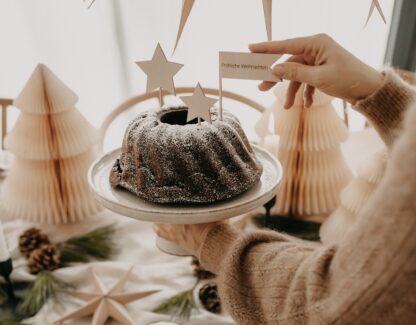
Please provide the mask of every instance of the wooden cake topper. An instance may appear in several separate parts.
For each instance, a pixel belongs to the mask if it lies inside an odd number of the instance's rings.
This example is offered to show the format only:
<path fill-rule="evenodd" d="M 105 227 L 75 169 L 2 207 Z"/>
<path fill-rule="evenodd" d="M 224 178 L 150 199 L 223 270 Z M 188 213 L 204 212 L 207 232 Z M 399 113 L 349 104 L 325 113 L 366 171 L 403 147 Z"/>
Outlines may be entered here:
<path fill-rule="evenodd" d="M 134 325 L 135 323 L 124 306 L 129 303 L 146 297 L 160 291 L 158 290 L 129 293 L 123 293 L 123 289 L 133 268 L 132 266 L 109 290 L 98 277 L 96 273 L 92 270 L 92 276 L 96 291 L 91 293 L 80 291 L 72 291 L 68 292 L 70 295 L 86 302 L 86 304 L 56 321 L 55 324 L 62 324 L 67 320 L 71 320 L 92 315 L 93 315 L 91 323 L 93 325 L 104 325 L 108 319 L 112 318 L 122 324 L 129 325 Z"/>
<path fill-rule="evenodd" d="M 201 118 L 210 123 L 211 123 L 211 115 L 210 110 L 213 106 L 218 100 L 205 96 L 204 92 L 199 82 L 196 87 L 192 96 L 184 96 L 180 97 L 183 101 L 188 107 L 187 123 L 188 122 L 197 117 L 199 126 L 201 123 Z"/>
<path fill-rule="evenodd" d="M 174 53 L 178 45 L 183 32 L 185 26 L 195 2 L 195 0 L 182 0 L 182 7 L 181 16 L 174 48 Z M 267 33 L 267 39 L 270 41 L 272 38 L 272 0 L 262 0 L 263 4 L 263 9 L 266 27 Z"/>
<path fill-rule="evenodd" d="M 219 52 L 219 112 L 220 120 L 222 120 L 222 78 L 233 79 L 257 80 L 270 81 L 280 81 L 280 79 L 274 75 L 271 66 L 282 56 L 279 54 L 251 53 L 230 52 Z"/>
<path fill-rule="evenodd" d="M 135 63 L 144 71 L 147 76 L 147 92 L 150 92 L 155 89 L 159 89 L 159 100 L 161 105 L 163 105 L 162 89 L 164 89 L 170 93 L 176 95 L 173 78 L 176 74 L 183 66 L 183 64 L 176 63 L 168 61 L 159 43 L 158 43 L 153 55 L 152 60 L 146 61 L 140 61 Z"/>
<path fill-rule="evenodd" d="M 379 0 L 372 0 L 368 16 L 365 24 L 366 27 L 372 15 L 375 8 L 376 8 L 385 24 L 387 23 L 383 11 L 379 2 Z"/>

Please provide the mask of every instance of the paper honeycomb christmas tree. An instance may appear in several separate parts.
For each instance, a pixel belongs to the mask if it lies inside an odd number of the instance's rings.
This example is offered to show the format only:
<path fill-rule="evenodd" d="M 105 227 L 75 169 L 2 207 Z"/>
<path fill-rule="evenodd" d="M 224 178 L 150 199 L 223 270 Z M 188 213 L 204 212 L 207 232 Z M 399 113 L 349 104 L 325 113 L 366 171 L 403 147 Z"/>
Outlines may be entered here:
<path fill-rule="evenodd" d="M 370 162 L 362 166 L 358 171 L 358 177 L 352 180 L 342 191 L 340 197 L 341 201 L 340 205 L 323 224 L 320 230 L 321 241 L 326 244 L 335 244 L 342 240 L 353 226 L 357 220 L 357 215 L 359 215 L 370 198 L 383 177 L 387 164 L 387 153 L 384 149 L 375 153 Z"/>
<path fill-rule="evenodd" d="M 79 98 L 44 65 L 38 65 L 20 94 L 14 101 L 14 105 L 20 109 L 21 113 L 14 127 L 5 140 L 5 147 L 16 156 L 15 162 L 9 173 L 2 190 L 2 199 L 6 211 L 13 217 L 26 219 L 37 222 L 59 224 L 79 221 L 90 215 L 96 213 L 99 209 L 89 189 L 87 179 L 87 170 L 97 154 L 96 144 L 98 140 L 98 133 L 74 107 Z"/>
<path fill-rule="evenodd" d="M 337 206 L 339 202 L 339 192 L 347 184 L 351 177 L 351 173 L 341 152 L 340 143 L 346 140 L 348 134 L 348 130 L 344 123 L 337 115 L 331 103 L 332 98 L 316 90 L 314 96 L 314 102 L 312 108 L 304 108 L 303 87 L 298 91 L 293 107 L 288 110 L 283 108 L 288 83 L 284 83 L 277 86 L 275 90 L 276 100 L 272 109 L 274 116 L 275 132 L 280 138 L 277 155 L 283 167 L 284 175 L 276 204 L 272 212 L 279 215 L 289 215 L 304 219 L 322 222 Z"/>

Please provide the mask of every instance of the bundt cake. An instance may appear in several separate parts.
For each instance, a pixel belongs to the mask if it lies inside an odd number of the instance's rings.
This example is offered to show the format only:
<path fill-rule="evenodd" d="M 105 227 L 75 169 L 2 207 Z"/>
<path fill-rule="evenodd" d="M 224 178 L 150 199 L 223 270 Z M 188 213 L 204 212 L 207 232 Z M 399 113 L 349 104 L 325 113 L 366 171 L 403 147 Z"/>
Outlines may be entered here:
<path fill-rule="evenodd" d="M 223 112 L 223 121 L 219 121 L 217 111 L 211 112 L 212 124 L 205 122 L 198 125 L 196 119 L 186 123 L 187 107 L 166 107 L 148 111 L 137 116 L 128 126 L 124 137 L 120 156 L 116 161 L 111 171 L 110 182 L 113 187 L 123 187 L 143 199 L 157 203 L 171 203 L 194 204 L 209 203 L 226 199 L 233 197 L 249 189 L 259 180 L 263 169 L 256 159 L 255 155 L 237 118 L 228 112 Z"/>

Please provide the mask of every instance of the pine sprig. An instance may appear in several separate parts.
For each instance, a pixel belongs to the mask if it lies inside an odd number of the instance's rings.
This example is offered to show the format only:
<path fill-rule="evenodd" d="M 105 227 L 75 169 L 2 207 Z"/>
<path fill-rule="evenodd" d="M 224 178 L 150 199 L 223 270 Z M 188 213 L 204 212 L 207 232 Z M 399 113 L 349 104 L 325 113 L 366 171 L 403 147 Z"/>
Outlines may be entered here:
<path fill-rule="evenodd" d="M 64 266 L 71 263 L 80 262 L 84 263 L 90 261 L 91 257 L 100 260 L 104 260 L 108 259 L 115 254 L 117 250 L 112 238 L 116 230 L 114 225 L 108 225 L 110 226 L 105 226 L 92 231 L 84 235 L 71 238 L 57 246 L 61 255 L 61 264 Z"/>
<path fill-rule="evenodd" d="M 22 324 L 20 319 L 18 318 L 1 318 L 0 321 L 0 325 L 20 325 Z"/>
<path fill-rule="evenodd" d="M 163 302 L 157 307 L 153 311 L 157 313 L 165 313 L 172 314 L 173 318 L 177 318 L 182 321 L 189 320 L 192 310 L 195 306 L 195 302 L 193 296 L 193 289 L 191 289 L 180 293 L 169 298 Z"/>
<path fill-rule="evenodd" d="M 3 287 L 3 284 L 1 284 L 0 287 L 0 306 L 7 302 L 8 300 L 8 295 L 6 291 Z M 1 322 L 0 324 L 1 325 Z"/>
<path fill-rule="evenodd" d="M 33 316 L 39 311 L 49 298 L 56 298 L 59 293 L 60 293 L 71 286 L 63 281 L 55 277 L 51 272 L 47 271 L 41 271 L 37 277 L 22 300 L 18 305 L 16 311 L 18 315 L 24 317 L 24 318 Z"/>

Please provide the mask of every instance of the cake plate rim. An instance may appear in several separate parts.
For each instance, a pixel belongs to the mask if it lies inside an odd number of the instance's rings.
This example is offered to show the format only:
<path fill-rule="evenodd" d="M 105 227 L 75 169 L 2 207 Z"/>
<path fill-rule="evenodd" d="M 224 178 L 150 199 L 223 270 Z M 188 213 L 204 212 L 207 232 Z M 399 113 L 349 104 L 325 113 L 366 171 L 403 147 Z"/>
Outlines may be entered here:
<path fill-rule="evenodd" d="M 124 189 L 113 189 L 109 183 L 109 174 L 115 160 L 118 156 L 121 148 L 114 149 L 102 155 L 93 162 L 88 171 L 88 182 L 95 198 L 99 203 L 109 210 L 124 216 L 143 221 L 170 224 L 193 224 L 215 222 L 231 218 L 251 211 L 265 204 L 275 196 L 281 183 L 283 172 L 281 163 L 266 150 L 256 145 L 252 144 L 252 148 L 256 154 L 257 159 L 261 164 L 263 168 L 262 174 L 260 180 L 254 186 L 238 196 L 222 201 L 209 204 L 197 205 L 169 205 L 152 203 L 140 198 Z"/>

